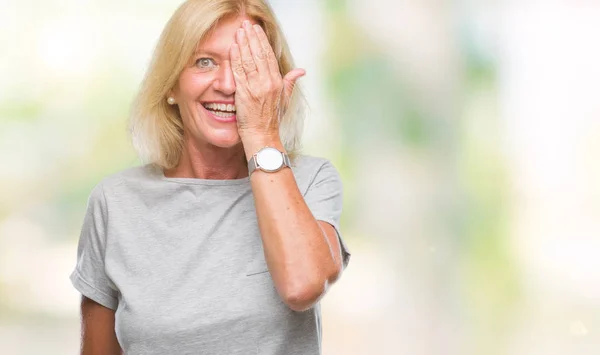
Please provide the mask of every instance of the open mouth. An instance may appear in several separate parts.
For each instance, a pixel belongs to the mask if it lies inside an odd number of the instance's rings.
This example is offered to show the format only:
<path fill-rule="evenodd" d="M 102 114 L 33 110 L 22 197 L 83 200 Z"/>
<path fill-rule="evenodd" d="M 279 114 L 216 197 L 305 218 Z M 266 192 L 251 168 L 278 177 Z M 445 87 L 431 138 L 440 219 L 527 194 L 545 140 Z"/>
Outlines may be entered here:
<path fill-rule="evenodd" d="M 212 114 L 217 117 L 225 119 L 231 119 L 235 117 L 236 109 L 235 104 L 207 103 L 202 103 L 203 107 Z"/>

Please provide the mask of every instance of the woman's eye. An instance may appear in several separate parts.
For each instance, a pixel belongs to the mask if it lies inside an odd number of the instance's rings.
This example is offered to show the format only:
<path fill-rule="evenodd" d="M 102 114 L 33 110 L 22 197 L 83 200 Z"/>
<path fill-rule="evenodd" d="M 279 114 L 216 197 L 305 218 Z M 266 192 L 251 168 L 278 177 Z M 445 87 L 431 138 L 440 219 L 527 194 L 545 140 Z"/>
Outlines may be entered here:
<path fill-rule="evenodd" d="M 216 66 L 216 64 L 213 59 L 209 58 L 198 58 L 195 64 L 198 68 L 203 69 L 208 69 L 212 68 Z"/>

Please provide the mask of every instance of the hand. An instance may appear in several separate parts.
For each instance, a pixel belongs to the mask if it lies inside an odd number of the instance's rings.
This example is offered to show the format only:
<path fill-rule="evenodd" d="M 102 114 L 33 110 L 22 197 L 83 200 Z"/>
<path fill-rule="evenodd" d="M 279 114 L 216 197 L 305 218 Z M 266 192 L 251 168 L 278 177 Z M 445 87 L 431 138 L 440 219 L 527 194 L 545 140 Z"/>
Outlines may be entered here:
<path fill-rule="evenodd" d="M 277 59 L 264 31 L 259 25 L 251 25 L 249 21 L 244 21 L 242 27 L 236 32 L 236 42 L 230 48 L 230 58 L 236 86 L 235 101 L 238 130 L 242 139 L 246 137 L 267 138 L 279 138 L 279 124 L 292 93 L 296 81 L 306 73 L 303 69 L 293 69 L 282 78 Z"/>

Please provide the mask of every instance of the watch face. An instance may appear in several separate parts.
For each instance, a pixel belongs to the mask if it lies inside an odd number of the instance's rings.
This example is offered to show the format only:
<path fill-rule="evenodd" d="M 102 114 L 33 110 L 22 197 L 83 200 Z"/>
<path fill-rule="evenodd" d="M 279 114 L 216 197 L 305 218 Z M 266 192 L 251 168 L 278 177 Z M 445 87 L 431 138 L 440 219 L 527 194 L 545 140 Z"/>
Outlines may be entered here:
<path fill-rule="evenodd" d="M 283 164 L 283 156 L 281 152 L 274 148 L 269 147 L 261 149 L 258 153 L 256 157 L 258 165 L 261 169 L 268 171 L 275 171 L 281 168 Z"/>

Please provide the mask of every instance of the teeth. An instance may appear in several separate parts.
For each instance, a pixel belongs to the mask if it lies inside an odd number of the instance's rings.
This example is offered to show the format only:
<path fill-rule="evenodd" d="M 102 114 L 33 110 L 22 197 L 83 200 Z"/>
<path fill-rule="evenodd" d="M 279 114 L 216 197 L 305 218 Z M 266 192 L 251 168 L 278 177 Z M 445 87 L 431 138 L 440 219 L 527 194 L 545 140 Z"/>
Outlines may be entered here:
<path fill-rule="evenodd" d="M 224 118 L 229 118 L 234 116 L 234 113 L 230 112 L 225 113 L 227 112 L 216 111 L 210 110 L 210 112 L 216 116 Z"/>
<path fill-rule="evenodd" d="M 210 110 L 216 110 L 224 112 L 233 112 L 237 111 L 235 105 L 229 104 L 208 103 L 207 103 L 203 105 L 205 106 L 204 107 Z"/>

